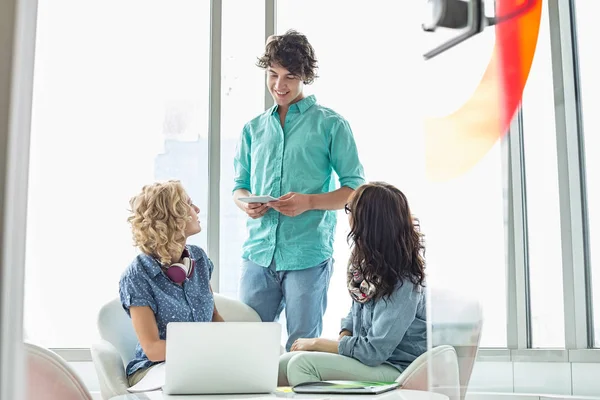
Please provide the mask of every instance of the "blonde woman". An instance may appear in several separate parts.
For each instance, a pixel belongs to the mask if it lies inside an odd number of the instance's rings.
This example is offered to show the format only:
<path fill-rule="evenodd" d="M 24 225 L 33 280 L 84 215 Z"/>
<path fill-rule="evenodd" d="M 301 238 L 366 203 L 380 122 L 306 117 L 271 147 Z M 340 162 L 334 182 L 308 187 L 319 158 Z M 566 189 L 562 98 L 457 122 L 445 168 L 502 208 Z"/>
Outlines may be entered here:
<path fill-rule="evenodd" d="M 223 321 L 215 307 L 210 282 L 213 264 L 202 249 L 194 245 L 186 245 L 187 238 L 200 232 L 201 228 L 198 218 L 199 209 L 192 201 L 178 180 L 144 186 L 139 194 L 130 200 L 131 214 L 128 219 L 132 230 L 134 242 L 141 252 L 128 267 L 121 277 L 119 289 L 122 306 L 131 318 L 138 340 L 135 355 L 126 368 L 129 385 L 133 386 L 143 378 L 153 366 L 165 360 L 166 340 L 166 327 L 169 322 L 196 322 Z"/>

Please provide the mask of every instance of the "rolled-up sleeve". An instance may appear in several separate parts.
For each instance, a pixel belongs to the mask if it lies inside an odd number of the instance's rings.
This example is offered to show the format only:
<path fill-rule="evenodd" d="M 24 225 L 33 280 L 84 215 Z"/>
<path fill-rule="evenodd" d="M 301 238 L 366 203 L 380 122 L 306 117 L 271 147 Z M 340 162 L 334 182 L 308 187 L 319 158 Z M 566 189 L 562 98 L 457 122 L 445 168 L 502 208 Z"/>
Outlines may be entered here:
<path fill-rule="evenodd" d="M 372 324 L 366 335 L 361 335 L 361 332 L 355 332 L 352 337 L 346 336 L 341 339 L 338 346 L 338 354 L 354 358 L 368 366 L 377 366 L 387 361 L 402 340 L 407 330 L 414 320 L 419 302 L 422 295 L 411 282 L 405 281 L 403 285 L 394 292 L 389 298 L 377 300 L 373 308 Z"/>
<path fill-rule="evenodd" d="M 214 265 L 211 259 L 207 258 L 207 265 L 209 272 L 209 279 L 213 278 L 212 277 L 212 274 L 214 269 Z"/>
<path fill-rule="evenodd" d="M 240 136 L 240 139 L 237 145 L 234 160 L 234 184 L 233 191 L 240 189 L 245 189 L 251 191 L 250 179 L 251 163 L 251 140 L 250 133 L 247 126 L 245 126 Z"/>
<path fill-rule="evenodd" d="M 334 170 L 338 176 L 341 187 L 348 187 L 355 189 L 365 183 L 364 172 L 363 167 L 359 159 L 357 148 L 352 131 L 349 124 L 345 119 L 341 118 L 335 124 L 332 131 L 330 150 L 330 157 L 332 164 Z"/>
<path fill-rule="evenodd" d="M 149 283 L 145 280 L 143 276 L 135 274 L 129 274 L 121 279 L 119 287 L 120 300 L 123 308 L 130 316 L 130 306 L 149 306 L 156 315 L 157 309 L 155 300 L 152 294 L 152 290 Z"/>

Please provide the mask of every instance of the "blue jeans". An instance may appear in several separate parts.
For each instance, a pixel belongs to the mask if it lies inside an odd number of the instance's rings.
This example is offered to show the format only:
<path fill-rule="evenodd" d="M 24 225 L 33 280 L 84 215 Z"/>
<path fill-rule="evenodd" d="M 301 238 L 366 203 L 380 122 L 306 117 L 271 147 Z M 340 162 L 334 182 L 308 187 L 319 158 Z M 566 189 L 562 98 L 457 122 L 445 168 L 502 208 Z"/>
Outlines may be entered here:
<path fill-rule="evenodd" d="M 334 261 L 330 258 L 315 266 L 307 269 L 290 271 L 277 271 L 274 260 L 269 267 L 263 267 L 245 259 L 243 260 L 240 287 L 240 299 L 257 312 L 263 322 L 269 322 L 276 321 L 285 307 L 286 315 L 286 325 L 288 336 L 286 347 L 287 352 L 295 340 L 299 338 L 312 338 L 319 337 L 322 331 L 322 321 L 327 305 L 327 294 Z"/>

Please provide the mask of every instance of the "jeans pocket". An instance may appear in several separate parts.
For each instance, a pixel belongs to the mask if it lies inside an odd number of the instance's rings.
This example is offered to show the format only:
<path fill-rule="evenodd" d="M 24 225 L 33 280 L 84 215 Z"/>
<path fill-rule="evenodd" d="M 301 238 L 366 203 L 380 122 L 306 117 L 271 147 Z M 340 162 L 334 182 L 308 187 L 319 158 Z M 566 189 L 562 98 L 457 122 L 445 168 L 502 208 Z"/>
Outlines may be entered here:
<path fill-rule="evenodd" d="M 245 276 L 246 275 L 249 264 L 250 263 L 252 262 L 247 259 L 243 258 L 242 257 L 240 276 L 240 280 L 242 280 Z"/>

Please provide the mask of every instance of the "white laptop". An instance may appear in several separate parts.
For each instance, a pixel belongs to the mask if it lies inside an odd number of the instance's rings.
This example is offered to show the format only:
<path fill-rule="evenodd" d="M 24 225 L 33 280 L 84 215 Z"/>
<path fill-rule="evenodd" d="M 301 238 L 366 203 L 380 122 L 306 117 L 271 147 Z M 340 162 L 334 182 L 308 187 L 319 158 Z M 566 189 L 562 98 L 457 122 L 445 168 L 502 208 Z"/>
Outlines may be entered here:
<path fill-rule="evenodd" d="M 265 393 L 273 392 L 277 386 L 281 336 L 281 324 L 274 322 L 224 322 L 220 323 L 210 322 L 180 322 L 167 324 L 167 333 L 164 394 L 210 394 Z"/>

